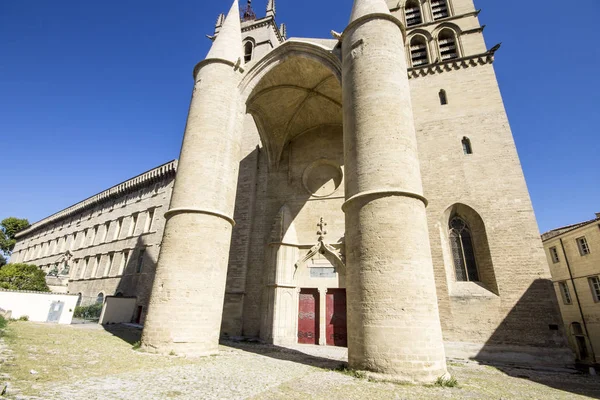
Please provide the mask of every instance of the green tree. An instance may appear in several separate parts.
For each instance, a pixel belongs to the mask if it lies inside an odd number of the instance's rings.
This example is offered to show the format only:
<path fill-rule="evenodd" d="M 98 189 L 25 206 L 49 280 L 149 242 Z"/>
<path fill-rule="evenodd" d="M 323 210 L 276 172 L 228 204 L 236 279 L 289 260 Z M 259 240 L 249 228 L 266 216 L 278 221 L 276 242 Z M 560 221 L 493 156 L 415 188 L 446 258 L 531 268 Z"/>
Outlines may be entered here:
<path fill-rule="evenodd" d="M 27 264 L 8 264 L 0 269 L 0 288 L 12 290 L 24 290 L 48 292 L 50 290 L 45 281 L 45 273 L 36 266 Z"/>
<path fill-rule="evenodd" d="M 7 261 L 5 257 L 1 254 L 0 255 L 0 268 L 5 265 L 6 265 Z"/>
<path fill-rule="evenodd" d="M 9 257 L 12 252 L 16 243 L 15 236 L 18 231 L 28 228 L 30 225 L 28 219 L 19 219 L 14 217 L 10 217 L 5 219 L 0 222 L 0 253 L 4 253 L 2 254 Z M 2 261 L 0 259 L 0 266 L 2 265 Z"/>

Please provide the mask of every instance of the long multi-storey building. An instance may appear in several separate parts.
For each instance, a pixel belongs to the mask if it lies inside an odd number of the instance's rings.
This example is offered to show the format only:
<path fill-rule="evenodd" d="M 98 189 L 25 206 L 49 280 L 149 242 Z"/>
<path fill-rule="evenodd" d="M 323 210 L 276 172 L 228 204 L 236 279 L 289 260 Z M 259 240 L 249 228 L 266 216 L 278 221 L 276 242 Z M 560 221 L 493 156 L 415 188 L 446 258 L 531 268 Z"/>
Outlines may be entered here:
<path fill-rule="evenodd" d="M 177 162 L 171 161 L 95 195 L 39 221 L 15 235 L 17 240 L 11 259 L 12 263 L 24 263 L 37 265 L 47 273 L 47 281 L 51 289 L 56 292 L 79 294 L 81 298 L 80 304 L 85 305 L 103 301 L 105 296 L 137 296 L 135 321 L 142 322 L 146 311 L 164 228 L 164 213 L 170 200 Z"/>

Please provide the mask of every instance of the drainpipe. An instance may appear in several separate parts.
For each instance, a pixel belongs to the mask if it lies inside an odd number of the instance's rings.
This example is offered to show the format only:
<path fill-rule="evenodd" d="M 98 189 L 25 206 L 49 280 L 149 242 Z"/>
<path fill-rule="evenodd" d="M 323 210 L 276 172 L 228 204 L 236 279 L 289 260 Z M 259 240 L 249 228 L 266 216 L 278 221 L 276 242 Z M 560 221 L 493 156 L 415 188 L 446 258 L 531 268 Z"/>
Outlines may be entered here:
<path fill-rule="evenodd" d="M 588 340 L 590 347 L 592 358 L 594 365 L 596 362 L 595 353 L 592 344 L 584 315 L 579 298 L 578 293 L 568 258 L 564 245 L 562 238 L 560 240 L 561 246 L 570 278 L 573 288 L 578 307 L 583 324 L 586 336 Z"/>

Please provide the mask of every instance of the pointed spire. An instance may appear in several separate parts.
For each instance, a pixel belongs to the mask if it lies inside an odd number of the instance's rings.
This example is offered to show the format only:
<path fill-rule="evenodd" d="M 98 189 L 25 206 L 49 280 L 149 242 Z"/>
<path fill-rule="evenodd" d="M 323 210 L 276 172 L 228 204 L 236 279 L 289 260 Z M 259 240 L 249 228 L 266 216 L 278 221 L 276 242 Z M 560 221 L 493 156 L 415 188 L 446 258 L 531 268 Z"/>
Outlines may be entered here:
<path fill-rule="evenodd" d="M 218 17 L 216 22 L 214 34 L 216 36 L 219 32 L 221 29 L 225 19 L 225 16 L 222 12 Z"/>
<path fill-rule="evenodd" d="M 284 40 L 287 39 L 287 28 L 285 23 L 282 23 L 279 28 L 280 34 Z"/>
<path fill-rule="evenodd" d="M 256 15 L 253 10 L 252 5 L 252 0 L 247 0 L 247 5 L 242 14 L 242 22 L 251 21 L 257 20 L 256 19 Z"/>
<path fill-rule="evenodd" d="M 271 16 L 274 17 L 276 16 L 276 11 L 275 0 L 268 0 L 266 14 L 267 17 Z"/>
<path fill-rule="evenodd" d="M 351 15 L 350 22 L 352 22 L 358 19 L 367 15 L 374 14 L 391 14 L 385 0 L 355 0 L 354 3 Z"/>
<path fill-rule="evenodd" d="M 242 38 L 240 17 L 238 0 L 234 0 L 233 4 L 220 30 L 219 34 L 216 38 L 206 58 L 207 59 L 220 59 L 229 61 L 234 63 L 238 61 L 238 59 L 243 58 L 242 49 Z"/>

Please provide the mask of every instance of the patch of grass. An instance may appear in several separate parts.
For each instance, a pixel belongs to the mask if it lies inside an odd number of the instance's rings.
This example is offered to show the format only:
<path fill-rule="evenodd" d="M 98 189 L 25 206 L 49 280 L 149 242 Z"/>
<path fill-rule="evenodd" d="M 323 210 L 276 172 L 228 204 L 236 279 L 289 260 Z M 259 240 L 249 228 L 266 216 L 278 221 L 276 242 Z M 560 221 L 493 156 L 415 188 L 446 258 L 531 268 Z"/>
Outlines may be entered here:
<path fill-rule="evenodd" d="M 20 317 L 19 316 L 18 321 L 22 321 L 26 322 L 29 321 L 29 317 L 26 315 L 24 315 Z"/>
<path fill-rule="evenodd" d="M 139 350 L 141 347 L 141 341 L 135 341 L 137 342 L 133 343 L 132 348 L 134 350 Z"/>
<path fill-rule="evenodd" d="M 367 375 L 364 371 L 360 371 L 347 368 L 344 364 L 339 365 L 334 371 L 338 372 L 345 375 L 353 377 L 359 379 L 366 379 Z"/>
<path fill-rule="evenodd" d="M 169 353 L 170 356 L 176 356 L 176 354 L 172 349 Z"/>
<path fill-rule="evenodd" d="M 20 394 L 24 396 L 40 396 L 47 389 L 52 389 L 58 385 L 71 383 L 93 377 L 103 377 L 130 372 L 145 371 L 173 366 L 188 365 L 192 363 L 189 359 L 156 355 L 151 357 L 137 351 L 130 351 L 131 344 L 96 325 L 71 325 L 43 324 L 27 322 L 8 323 L 4 340 L 15 358 L 9 363 L 2 364 L 2 372 L 10 375 L 14 387 L 21 390 Z M 32 369 L 38 371 L 33 380 L 30 373 Z"/>
<path fill-rule="evenodd" d="M 450 361 L 446 363 L 448 364 L 447 365 L 451 367 L 463 367 L 466 365 L 463 363 L 458 362 Z"/>
<path fill-rule="evenodd" d="M 438 378 L 437 379 L 435 383 L 436 386 L 453 388 L 458 386 L 458 382 L 455 377 L 451 377 L 447 378 L 443 376 L 442 376 Z"/>
<path fill-rule="evenodd" d="M 0 315 L 0 329 L 2 329 L 6 328 L 8 322 L 4 316 Z"/>

